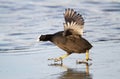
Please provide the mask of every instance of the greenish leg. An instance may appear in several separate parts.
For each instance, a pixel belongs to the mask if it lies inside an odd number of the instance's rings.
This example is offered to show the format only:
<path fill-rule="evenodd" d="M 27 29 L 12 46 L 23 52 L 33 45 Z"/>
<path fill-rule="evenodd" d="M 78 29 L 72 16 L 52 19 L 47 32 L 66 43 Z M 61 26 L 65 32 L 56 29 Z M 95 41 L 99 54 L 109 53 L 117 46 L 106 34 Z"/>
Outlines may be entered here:
<path fill-rule="evenodd" d="M 69 56 L 71 54 L 66 53 L 68 54 L 65 54 L 57 58 L 51 58 L 47 60 L 54 60 L 56 62 L 61 61 L 61 63 L 63 63 L 63 59 Z"/>
<path fill-rule="evenodd" d="M 89 59 L 89 50 L 86 50 L 86 61 L 90 60 Z"/>
<path fill-rule="evenodd" d="M 89 58 L 89 50 L 86 50 L 86 61 L 91 60 L 93 60 Z"/>
<path fill-rule="evenodd" d="M 68 54 L 65 54 L 57 58 L 55 58 L 55 61 L 59 61 L 62 60 L 70 55 L 71 54 L 66 53 Z"/>
<path fill-rule="evenodd" d="M 88 62 L 88 60 L 93 60 L 89 58 L 89 50 L 86 50 L 86 54 L 85 52 L 86 55 L 85 60 L 77 60 L 76 63 L 78 64 L 83 63 L 87 64 Z"/>

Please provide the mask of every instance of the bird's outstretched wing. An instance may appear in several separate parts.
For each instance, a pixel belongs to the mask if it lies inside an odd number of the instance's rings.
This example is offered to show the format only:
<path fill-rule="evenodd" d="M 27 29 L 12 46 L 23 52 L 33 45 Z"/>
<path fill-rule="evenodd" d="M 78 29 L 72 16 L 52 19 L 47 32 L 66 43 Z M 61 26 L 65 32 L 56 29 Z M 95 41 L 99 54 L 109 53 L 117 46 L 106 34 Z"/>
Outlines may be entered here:
<path fill-rule="evenodd" d="M 83 35 L 83 30 L 84 20 L 82 16 L 83 15 L 81 15 L 72 9 L 68 8 L 69 9 L 65 9 L 64 17 L 65 19 L 64 27 L 64 31 L 63 35 L 68 36 L 66 35 L 70 35 L 73 34 L 71 35 L 75 34 L 79 35 Z"/>

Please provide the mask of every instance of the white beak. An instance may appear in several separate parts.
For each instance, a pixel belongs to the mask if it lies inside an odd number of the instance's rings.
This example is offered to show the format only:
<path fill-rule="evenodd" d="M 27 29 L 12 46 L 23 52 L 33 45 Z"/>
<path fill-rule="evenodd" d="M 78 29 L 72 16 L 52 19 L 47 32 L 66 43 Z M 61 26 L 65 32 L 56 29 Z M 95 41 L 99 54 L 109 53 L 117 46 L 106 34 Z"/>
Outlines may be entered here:
<path fill-rule="evenodd" d="M 37 37 L 37 42 L 41 41 L 39 40 L 40 36 Z"/>

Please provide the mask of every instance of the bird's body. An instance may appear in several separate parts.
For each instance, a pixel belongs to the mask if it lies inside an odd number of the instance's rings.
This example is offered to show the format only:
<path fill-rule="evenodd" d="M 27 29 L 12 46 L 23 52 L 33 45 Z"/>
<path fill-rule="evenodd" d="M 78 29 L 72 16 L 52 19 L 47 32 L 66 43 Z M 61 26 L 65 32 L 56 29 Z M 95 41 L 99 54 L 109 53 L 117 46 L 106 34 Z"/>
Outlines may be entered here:
<path fill-rule="evenodd" d="M 90 43 L 79 35 L 70 35 L 66 37 L 67 36 L 63 36 L 63 31 L 61 31 L 54 34 L 51 34 L 52 37 L 48 40 L 50 41 L 62 49 L 68 53 L 71 53 L 69 54 L 74 53 L 85 53 L 87 49 L 88 51 L 92 46 Z"/>
<path fill-rule="evenodd" d="M 82 37 L 83 33 L 83 29 L 84 21 L 81 15 L 76 13 L 73 9 L 66 9 L 64 16 L 65 17 L 64 30 L 65 31 L 60 31 L 56 33 L 52 34 L 41 35 L 39 39 L 41 40 L 39 41 L 50 41 L 56 45 L 60 48 L 67 52 L 67 54 L 56 59 L 58 60 L 63 59 L 69 55 L 73 53 L 86 53 L 86 59 L 88 62 L 89 58 L 89 51 L 92 47 L 92 46 L 87 40 Z"/>

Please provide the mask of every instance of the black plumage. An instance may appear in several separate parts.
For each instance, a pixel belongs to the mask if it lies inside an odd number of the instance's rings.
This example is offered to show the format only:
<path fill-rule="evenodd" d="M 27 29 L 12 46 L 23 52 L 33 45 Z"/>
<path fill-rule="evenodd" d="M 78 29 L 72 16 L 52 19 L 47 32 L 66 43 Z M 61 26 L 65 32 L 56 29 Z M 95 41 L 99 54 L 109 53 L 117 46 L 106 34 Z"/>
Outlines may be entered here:
<path fill-rule="evenodd" d="M 41 41 L 50 41 L 59 47 L 64 50 L 68 53 L 85 53 L 87 49 L 88 51 L 92 46 L 87 40 L 83 38 L 79 35 L 73 35 L 63 36 L 63 31 L 59 31 L 61 32 L 58 32 L 54 34 L 41 35 L 40 40 Z"/>
<path fill-rule="evenodd" d="M 73 53 L 85 53 L 85 52 L 87 53 L 86 60 L 89 60 L 89 56 L 88 53 L 90 52 L 88 52 L 92 47 L 92 46 L 87 40 L 82 37 L 83 33 L 83 30 L 84 20 L 82 16 L 72 9 L 69 9 L 69 8 L 65 10 L 64 19 L 65 17 L 64 30 L 65 31 L 60 31 L 56 33 L 52 34 L 41 35 L 39 39 L 41 41 L 50 41 L 62 49 L 67 52 L 67 56 L 66 55 L 55 59 L 55 60 L 59 60 L 62 59 Z"/>

